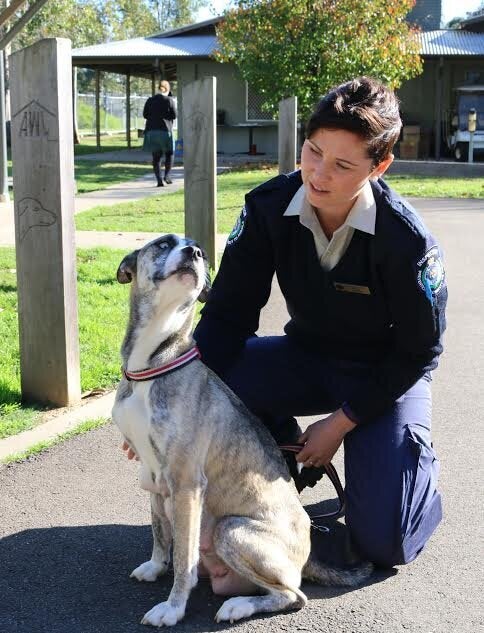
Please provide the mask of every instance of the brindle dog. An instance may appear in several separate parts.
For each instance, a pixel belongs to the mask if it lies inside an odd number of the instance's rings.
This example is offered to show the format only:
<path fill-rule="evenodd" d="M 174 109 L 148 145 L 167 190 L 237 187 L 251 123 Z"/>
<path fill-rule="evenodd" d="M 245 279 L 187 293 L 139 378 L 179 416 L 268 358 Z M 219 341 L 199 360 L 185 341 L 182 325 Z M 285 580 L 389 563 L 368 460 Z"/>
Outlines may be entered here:
<path fill-rule="evenodd" d="M 232 597 L 225 601 L 216 615 L 216 621 L 235 621 L 259 612 L 270 612 L 302 607 L 308 600 L 300 588 L 302 577 L 324 584 L 356 585 L 366 579 L 371 572 L 370 564 L 343 571 L 324 566 L 310 557 L 310 521 L 300 502 L 285 462 L 274 440 L 262 424 L 221 380 L 197 358 L 191 333 L 196 301 L 205 299 L 210 284 L 206 256 L 194 241 L 166 234 L 124 258 L 119 267 L 117 276 L 119 283 L 132 283 L 129 324 L 122 348 L 125 376 L 120 382 L 112 417 L 141 463 L 141 485 L 151 492 L 153 550 L 151 559 L 135 569 L 130 576 L 150 582 L 167 571 L 173 542 L 174 583 L 167 601 L 156 605 L 143 616 L 142 623 L 156 626 L 173 625 L 182 619 L 190 592 L 197 582 L 199 561 L 208 573 L 215 593 Z M 165 372 L 152 378 L 151 369 L 161 368 Z M 189 358 L 186 363 L 176 368 L 180 360 Z"/>

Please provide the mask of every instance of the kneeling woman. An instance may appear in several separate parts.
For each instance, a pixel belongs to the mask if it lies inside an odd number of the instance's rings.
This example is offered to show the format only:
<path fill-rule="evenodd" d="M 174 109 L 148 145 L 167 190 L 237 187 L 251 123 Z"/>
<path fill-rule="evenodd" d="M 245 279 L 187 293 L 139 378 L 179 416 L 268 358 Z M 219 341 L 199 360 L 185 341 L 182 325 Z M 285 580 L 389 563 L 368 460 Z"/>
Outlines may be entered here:
<path fill-rule="evenodd" d="M 431 374 L 441 353 L 447 292 L 440 248 L 413 208 L 388 187 L 381 178 L 393 160 L 392 150 L 401 130 L 398 101 L 394 94 L 377 81 L 362 77 L 334 88 L 320 101 L 307 125 L 307 136 L 302 149 L 300 171 L 274 178 L 249 193 L 239 219 L 228 240 L 217 277 L 195 334 L 203 359 L 267 425 L 280 443 L 298 439 L 304 446 L 297 458 L 304 466 L 299 487 L 322 465 L 328 463 L 344 441 L 347 512 L 346 521 L 354 545 L 364 558 L 386 567 L 410 562 L 418 555 L 441 519 L 441 501 L 437 486 L 438 464 L 431 443 Z M 268 301 L 274 272 L 287 304 L 290 319 L 282 336 L 256 337 L 261 309 Z M 300 436 L 293 416 L 330 414 L 313 424 Z"/>

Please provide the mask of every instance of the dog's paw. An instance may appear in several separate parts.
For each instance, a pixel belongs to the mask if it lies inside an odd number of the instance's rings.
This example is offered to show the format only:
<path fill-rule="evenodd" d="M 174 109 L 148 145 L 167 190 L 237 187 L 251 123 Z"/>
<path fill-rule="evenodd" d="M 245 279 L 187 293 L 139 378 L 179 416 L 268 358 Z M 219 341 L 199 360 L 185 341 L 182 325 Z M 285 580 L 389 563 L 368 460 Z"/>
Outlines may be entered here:
<path fill-rule="evenodd" d="M 167 569 L 167 565 L 165 564 L 156 563 L 151 560 L 146 562 L 145 562 L 134 569 L 130 575 L 131 578 L 135 578 L 140 581 L 153 582 L 157 579 L 157 577 L 165 573 Z"/>
<path fill-rule="evenodd" d="M 229 621 L 232 623 L 243 618 L 252 616 L 255 611 L 255 609 L 248 597 L 234 597 L 224 602 L 215 617 L 216 622 Z"/>
<path fill-rule="evenodd" d="M 163 602 L 156 605 L 149 611 L 145 614 L 141 621 L 141 624 L 159 627 L 166 626 L 173 626 L 183 618 L 185 611 L 185 606 L 176 608 L 172 606 L 167 602 Z"/>

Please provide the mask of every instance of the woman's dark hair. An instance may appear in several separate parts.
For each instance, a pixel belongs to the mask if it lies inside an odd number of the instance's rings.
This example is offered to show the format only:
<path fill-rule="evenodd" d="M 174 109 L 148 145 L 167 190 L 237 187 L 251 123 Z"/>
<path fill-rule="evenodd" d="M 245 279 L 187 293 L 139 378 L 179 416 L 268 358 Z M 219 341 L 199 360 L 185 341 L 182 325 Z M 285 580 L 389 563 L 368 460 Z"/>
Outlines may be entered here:
<path fill-rule="evenodd" d="M 306 128 L 306 137 L 310 138 L 313 133 L 322 128 L 333 129 L 343 129 L 356 133 L 367 142 L 368 154 L 375 167 L 390 154 L 400 134 L 402 124 L 399 111 L 399 102 L 395 94 L 383 84 L 375 79 L 363 76 L 340 85 L 330 90 L 326 96 L 321 99 L 310 118 Z"/>

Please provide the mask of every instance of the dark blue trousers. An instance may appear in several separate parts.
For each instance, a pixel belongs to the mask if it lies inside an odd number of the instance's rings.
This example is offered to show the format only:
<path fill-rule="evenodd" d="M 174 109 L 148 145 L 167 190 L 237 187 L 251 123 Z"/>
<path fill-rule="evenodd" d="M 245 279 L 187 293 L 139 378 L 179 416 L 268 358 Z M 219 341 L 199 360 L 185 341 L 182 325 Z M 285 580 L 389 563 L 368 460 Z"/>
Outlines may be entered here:
<path fill-rule="evenodd" d="M 398 400 L 385 415 L 365 425 L 358 426 L 345 437 L 344 444 L 346 496 L 347 506 L 345 519 L 354 544 L 364 558 L 384 567 L 407 563 L 413 560 L 421 551 L 442 517 L 440 493 L 436 490 L 439 465 L 431 444 L 431 392 L 429 378 L 422 378 Z M 329 360 L 302 348 L 286 336 L 250 338 L 237 361 L 222 378 L 251 410 L 265 422 L 278 441 L 288 441 L 287 429 L 293 425 L 290 416 L 316 415 L 333 412 L 368 380 L 370 367 L 365 363 Z"/>

